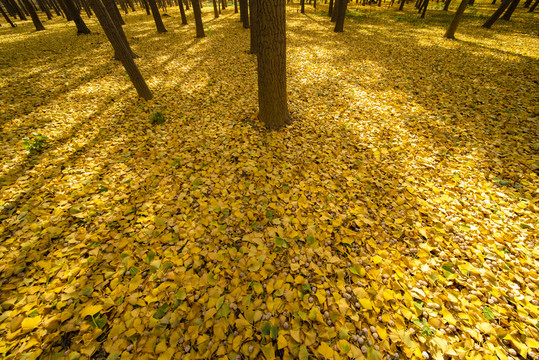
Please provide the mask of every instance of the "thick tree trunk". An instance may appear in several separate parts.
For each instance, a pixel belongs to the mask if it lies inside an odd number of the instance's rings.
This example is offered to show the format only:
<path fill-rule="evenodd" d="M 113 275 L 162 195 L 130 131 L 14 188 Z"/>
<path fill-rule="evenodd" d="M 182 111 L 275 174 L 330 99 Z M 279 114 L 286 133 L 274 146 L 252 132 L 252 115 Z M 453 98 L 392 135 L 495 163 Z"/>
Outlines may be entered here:
<path fill-rule="evenodd" d="M 28 1 L 30 0 L 22 0 L 24 5 L 29 13 L 31 17 L 37 32 L 38 31 L 45 30 L 45 29 L 38 16 L 33 5 Z"/>
<path fill-rule="evenodd" d="M 72 0 L 63 0 L 67 9 L 77 28 L 77 34 L 88 34 L 92 32 L 89 29 L 86 25 L 81 16 L 79 11 L 75 5 Z"/>
<path fill-rule="evenodd" d="M 443 11 L 448 11 L 449 9 L 449 5 L 450 7 L 451 0 L 445 0 L 444 5 Z"/>
<path fill-rule="evenodd" d="M 139 96 L 149 101 L 153 96 L 131 55 L 132 51 L 129 49 L 129 45 L 125 43 L 120 35 L 117 31 L 117 27 L 113 22 L 106 10 L 101 0 L 90 0 L 90 3 L 106 35 L 114 49 L 115 53 L 119 58 L 128 74 Z"/>
<path fill-rule="evenodd" d="M 511 4 L 512 0 L 503 0 L 499 7 L 494 13 L 481 27 L 490 28 L 495 22 L 509 6 Z"/>
<path fill-rule="evenodd" d="M 205 35 L 202 21 L 200 4 L 199 0 L 192 0 L 193 13 L 194 15 L 196 27 L 196 36 L 197 38 L 201 38 L 205 37 Z"/>
<path fill-rule="evenodd" d="M 338 3 L 337 10 L 338 14 L 335 25 L 334 32 L 343 32 L 344 30 L 344 24 L 346 13 L 347 4 L 348 0 L 337 0 L 337 5 Z"/>
<path fill-rule="evenodd" d="M 425 18 L 426 13 L 429 2 L 429 0 L 425 0 L 424 2 L 422 11 L 420 19 L 421 18 Z"/>
<path fill-rule="evenodd" d="M 109 15 L 115 24 L 119 26 L 125 25 L 125 23 L 120 13 L 118 8 L 115 3 L 109 0 L 106 0 L 102 2 L 104 4 Z"/>
<path fill-rule="evenodd" d="M 216 0 L 212 0 L 214 12 L 214 18 L 218 18 L 219 17 L 219 13 L 217 4 Z"/>
<path fill-rule="evenodd" d="M 264 0 L 259 2 L 257 18 L 259 20 L 260 36 L 258 59 L 258 87 L 259 109 L 259 119 L 270 129 L 277 129 L 285 125 L 289 120 L 289 114 L 287 100 L 286 71 L 286 4 L 285 0 Z"/>
<path fill-rule="evenodd" d="M 444 36 L 445 37 L 449 39 L 455 39 L 454 35 L 458 26 L 459 23 L 465 10 L 469 1 L 470 0 L 462 0 L 446 32 Z"/>
<path fill-rule="evenodd" d="M 182 23 L 182 25 L 186 25 L 188 24 L 187 20 L 186 15 L 183 4 L 183 0 L 179 0 L 178 3 L 181 15 Z"/>
<path fill-rule="evenodd" d="M 333 15 L 334 0 L 329 0 L 328 15 L 331 16 Z"/>
<path fill-rule="evenodd" d="M 533 4 L 529 9 L 528 12 L 531 12 L 529 13 L 533 12 L 538 5 L 539 4 L 539 0 L 536 0 Z"/>
<path fill-rule="evenodd" d="M 16 27 L 16 26 L 13 22 L 9 17 L 2 7 L 1 5 L 0 7 L 0 11 L 5 19 L 10 25 L 12 27 Z"/>
<path fill-rule="evenodd" d="M 305 0 L 300 0 L 300 6 L 302 15 L 303 14 L 305 13 Z"/>
<path fill-rule="evenodd" d="M 509 21 L 513 13 L 517 7 L 519 3 L 520 0 L 513 0 L 508 8 L 504 14 L 502 15 L 501 19 Z"/>
<path fill-rule="evenodd" d="M 243 24 L 243 28 L 247 29 L 249 26 L 248 0 L 239 0 L 240 12 L 240 22 L 241 20 Z"/>
<path fill-rule="evenodd" d="M 161 17 L 155 0 L 148 0 L 157 30 L 158 33 L 163 33 L 167 32 L 166 28 L 165 28 Z"/>
<path fill-rule="evenodd" d="M 250 54 L 257 54 L 259 47 L 259 30 L 258 9 L 258 4 L 260 0 L 250 0 L 249 2 L 250 18 Z M 262 1 L 269 1 L 267 0 L 261 0 Z"/>

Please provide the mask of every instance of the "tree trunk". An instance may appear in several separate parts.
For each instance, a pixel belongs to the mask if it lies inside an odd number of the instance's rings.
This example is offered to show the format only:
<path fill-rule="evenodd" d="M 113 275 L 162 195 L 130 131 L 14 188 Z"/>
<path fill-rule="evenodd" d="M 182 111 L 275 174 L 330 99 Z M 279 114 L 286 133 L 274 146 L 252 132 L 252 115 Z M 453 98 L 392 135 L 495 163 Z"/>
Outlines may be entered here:
<path fill-rule="evenodd" d="M 258 3 L 260 0 L 249 0 L 250 22 L 250 54 L 257 54 L 259 47 L 259 21 L 257 17 L 258 15 Z M 263 1 L 269 1 L 267 0 L 261 0 Z"/>
<path fill-rule="evenodd" d="M 238 13 L 238 1 L 236 0 L 234 0 L 234 13 Z"/>
<path fill-rule="evenodd" d="M 403 11 L 404 3 L 405 5 L 405 0 L 402 0 L 400 3 L 400 5 L 398 11 Z"/>
<path fill-rule="evenodd" d="M 160 13 L 158 9 L 157 4 L 155 0 L 148 0 L 151 11 L 156 25 L 157 31 L 159 33 L 163 33 L 167 32 L 166 28 L 165 28 L 161 18 Z M 103 1 L 108 1 L 106 0 L 105 0 Z"/>
<path fill-rule="evenodd" d="M 218 18 L 219 16 L 219 12 L 217 7 L 217 3 L 216 0 L 212 0 L 214 12 L 214 18 Z"/>
<path fill-rule="evenodd" d="M 501 19 L 509 21 L 513 13 L 517 7 L 519 3 L 520 0 L 513 0 L 508 8 L 504 14 L 502 15 Z"/>
<path fill-rule="evenodd" d="M 81 2 L 84 9 L 89 19 L 90 17 L 91 19 L 92 14 L 91 10 L 87 2 L 87 0 L 82 0 Z"/>
<path fill-rule="evenodd" d="M 30 0 L 22 0 L 24 5 L 29 13 L 31 17 L 37 32 L 38 31 L 45 30 L 45 29 L 38 16 L 35 10 L 35 9 L 29 1 Z"/>
<path fill-rule="evenodd" d="M 305 12 L 305 0 L 300 0 L 301 13 L 304 14 Z"/>
<path fill-rule="evenodd" d="M 470 0 L 462 0 L 444 36 L 445 37 L 449 39 L 455 39 L 454 35 L 460 21 L 469 1 Z"/>
<path fill-rule="evenodd" d="M 423 6 L 422 13 L 420 18 L 425 18 L 426 13 L 429 2 L 429 0 L 425 0 Z"/>
<path fill-rule="evenodd" d="M 125 23 L 120 13 L 118 8 L 114 2 L 109 0 L 106 0 L 102 2 L 104 4 L 107 11 L 114 23 L 120 27 L 125 24 Z"/>
<path fill-rule="evenodd" d="M 205 37 L 205 36 L 201 15 L 201 10 L 199 0 L 192 0 L 193 13 L 194 15 L 196 27 L 196 36 L 197 38 L 201 38 Z"/>
<path fill-rule="evenodd" d="M 443 11 L 448 11 L 449 9 L 449 5 L 450 7 L 451 0 L 445 0 L 444 5 Z"/>
<path fill-rule="evenodd" d="M 65 4 L 66 8 L 77 27 L 77 34 L 88 34 L 92 32 L 89 29 L 86 25 L 81 16 L 79 11 L 75 5 L 72 0 L 63 0 Z"/>
<path fill-rule="evenodd" d="M 64 1 L 62 0 L 57 0 L 58 3 L 64 14 L 67 21 L 72 21 L 73 19 L 70 12 L 67 8 Z"/>
<path fill-rule="evenodd" d="M 260 33 L 260 38 L 258 58 L 258 87 L 259 109 L 259 118 L 265 125 L 268 129 L 276 129 L 280 128 L 289 122 L 289 114 L 287 100 L 286 71 L 286 5 L 285 0 L 261 0 L 257 5 Z"/>
<path fill-rule="evenodd" d="M 147 0 L 141 0 L 143 4 L 147 15 L 151 15 L 151 11 Z"/>
<path fill-rule="evenodd" d="M 511 4 L 512 0 L 503 0 L 499 7 L 494 13 L 481 27 L 490 28 L 495 22 L 509 6 Z"/>
<path fill-rule="evenodd" d="M 124 46 L 130 51 L 133 58 L 138 58 L 139 56 L 134 53 L 131 49 L 124 31 L 123 30 L 122 25 L 123 21 L 116 5 L 111 1 L 106 0 L 103 2 L 100 0 L 100 3 L 104 5 L 106 10 L 116 29 L 117 34 L 118 33 L 125 44 Z M 119 55 L 116 54 L 115 58 L 119 59 Z"/>
<path fill-rule="evenodd" d="M 90 0 L 90 3 L 106 35 L 123 65 L 137 91 L 138 95 L 146 100 L 150 100 L 153 96 L 131 55 L 132 52 L 129 48 L 129 44 L 125 43 L 120 35 L 117 31 L 117 28 L 110 17 L 101 0 Z"/>
<path fill-rule="evenodd" d="M 248 27 L 249 29 L 249 22 L 248 5 L 248 1 L 246 0 L 239 0 L 240 12 L 240 22 L 241 20 L 243 24 L 243 28 L 247 29 Z"/>
<path fill-rule="evenodd" d="M 333 15 L 334 0 L 329 0 L 328 15 L 331 16 Z"/>
<path fill-rule="evenodd" d="M 339 12 L 340 0 L 334 0 L 333 12 L 332 13 L 331 22 L 336 22 Z"/>
<path fill-rule="evenodd" d="M 1 5 L 0 7 L 0 11 L 5 19 L 10 25 L 12 27 L 16 27 L 16 26 L 9 17 L 2 7 Z"/>
<path fill-rule="evenodd" d="M 183 0 L 179 0 L 178 3 L 181 15 L 182 23 L 182 25 L 186 25 L 188 24 L 187 20 L 186 15 L 183 4 Z"/>
<path fill-rule="evenodd" d="M 533 12 L 538 5 L 539 4 L 539 0 L 536 0 L 533 4 L 529 9 L 528 12 L 531 12 L 529 13 Z"/>
<path fill-rule="evenodd" d="M 337 5 L 338 3 L 337 10 L 338 14 L 335 25 L 334 32 L 343 32 L 344 30 L 344 20 L 345 20 L 347 4 L 348 0 L 337 0 Z"/>
<path fill-rule="evenodd" d="M 52 20 L 52 15 L 48 7 L 44 4 L 43 0 L 37 0 L 37 3 L 41 11 L 45 13 L 47 17 L 48 20 Z"/>

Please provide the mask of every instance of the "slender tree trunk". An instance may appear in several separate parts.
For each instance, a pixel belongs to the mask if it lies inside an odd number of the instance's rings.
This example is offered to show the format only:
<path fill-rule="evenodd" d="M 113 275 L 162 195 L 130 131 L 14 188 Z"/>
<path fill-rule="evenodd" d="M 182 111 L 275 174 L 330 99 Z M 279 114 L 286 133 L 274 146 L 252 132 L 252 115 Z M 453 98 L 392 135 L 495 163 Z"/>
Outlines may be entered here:
<path fill-rule="evenodd" d="M 532 3 L 533 0 L 526 0 L 523 6 L 525 8 L 529 8 L 529 7 Z"/>
<path fill-rule="evenodd" d="M 481 27 L 490 28 L 495 22 L 509 6 L 511 4 L 512 0 L 503 0 L 499 7 L 493 14 Z"/>
<path fill-rule="evenodd" d="M 9 17 L 2 7 L 1 5 L 0 7 L 0 11 L 5 19 L 10 25 L 12 27 L 16 27 L 16 26 L 13 22 Z"/>
<path fill-rule="evenodd" d="M 239 0 L 240 12 L 240 21 L 242 21 L 243 25 L 243 26 L 245 29 L 249 28 L 249 22 L 248 5 L 248 1 L 246 0 Z"/>
<path fill-rule="evenodd" d="M 260 40 L 258 58 L 258 79 L 259 119 L 270 129 L 277 129 L 285 125 L 289 120 L 289 114 L 287 100 L 286 71 L 286 4 L 285 0 L 263 0 L 258 3 L 258 17 L 260 30 Z"/>
<path fill-rule="evenodd" d="M 225 10 L 227 7 L 227 0 L 223 0 L 221 1 L 222 5 L 222 9 Z"/>
<path fill-rule="evenodd" d="M 539 0 L 536 0 L 531 7 L 530 7 L 528 11 L 529 13 L 533 12 L 538 5 L 539 4 Z"/>
<path fill-rule="evenodd" d="M 424 3 L 422 11 L 421 18 L 425 18 L 426 13 L 429 2 L 429 0 L 425 0 Z"/>
<path fill-rule="evenodd" d="M 400 3 L 400 5 L 398 11 L 403 11 L 403 8 L 406 0 L 402 0 Z"/>
<path fill-rule="evenodd" d="M 38 31 L 45 30 L 45 29 L 38 16 L 33 5 L 28 1 L 30 0 L 22 0 L 28 12 L 29 12 L 37 32 Z"/>
<path fill-rule="evenodd" d="M 520 0 L 513 0 L 508 8 L 504 14 L 502 15 L 501 19 L 509 21 L 513 13 L 517 7 L 519 3 Z"/>
<path fill-rule="evenodd" d="M 30 14 L 26 8 L 26 6 L 23 1 L 21 2 L 19 2 L 18 5 L 19 7 L 22 11 L 27 17 L 32 15 L 30 15 Z M 14 0 L 12 1 L 15 3 L 18 1 Z"/>
<path fill-rule="evenodd" d="M 495 5 L 497 0 L 493 0 L 491 4 L 494 5 Z"/>
<path fill-rule="evenodd" d="M 301 13 L 304 14 L 305 12 L 305 0 L 300 0 Z"/>
<path fill-rule="evenodd" d="M 238 1 L 236 0 L 234 0 L 234 13 L 238 13 Z"/>
<path fill-rule="evenodd" d="M 338 14 L 335 25 L 334 32 L 343 32 L 344 30 L 344 24 L 346 12 L 347 4 L 348 0 L 337 0 L 337 4 Z"/>
<path fill-rule="evenodd" d="M 57 0 L 59 5 L 63 12 L 67 21 L 72 21 L 73 19 L 70 12 L 67 8 L 64 1 L 62 0 Z"/>
<path fill-rule="evenodd" d="M 89 19 L 90 17 L 91 19 L 92 14 L 91 10 L 87 2 L 87 0 L 82 0 L 81 2 L 84 9 Z"/>
<path fill-rule="evenodd" d="M 449 39 L 455 39 L 454 35 L 461 19 L 469 1 L 470 0 L 462 0 L 444 36 L 445 37 Z"/>
<path fill-rule="evenodd" d="M 444 5 L 443 11 L 448 11 L 451 1 L 452 0 L 445 0 Z"/>
<path fill-rule="evenodd" d="M 260 38 L 259 32 L 259 28 L 258 11 L 259 1 L 269 1 L 267 0 L 249 0 L 250 20 L 250 54 L 256 54 L 258 53 Z"/>
<path fill-rule="evenodd" d="M 197 0 L 192 0 L 193 13 L 194 15 L 196 27 L 196 36 L 197 38 L 201 38 L 205 37 L 205 35 L 202 21 L 201 14 L 200 2 Z"/>
<path fill-rule="evenodd" d="M 219 13 L 217 4 L 216 0 L 212 0 L 214 12 L 214 18 L 218 18 L 219 17 Z"/>
<path fill-rule="evenodd" d="M 331 16 L 333 15 L 334 0 L 329 0 L 328 11 L 328 15 Z"/>
<path fill-rule="evenodd" d="M 117 31 L 117 28 L 110 17 L 101 0 L 90 0 L 90 3 L 106 35 L 114 49 L 115 53 L 119 58 L 128 74 L 139 96 L 149 101 L 153 96 L 131 55 L 132 52 L 129 48 L 129 44 L 125 43 L 120 35 Z"/>
<path fill-rule="evenodd" d="M 79 11 L 75 5 L 72 0 L 63 0 L 65 4 L 66 8 L 74 22 L 77 28 L 77 33 L 78 35 L 83 34 L 87 34 L 92 33 L 86 25 L 81 16 Z"/>
<path fill-rule="evenodd" d="M 162 21 L 157 5 L 155 0 L 148 0 L 157 30 L 158 33 L 163 33 L 167 32 Z"/>
<path fill-rule="evenodd" d="M 190 8 L 189 5 L 189 0 L 183 0 L 184 2 L 185 8 L 187 12 Z"/>
<path fill-rule="evenodd" d="M 126 0 L 127 3 L 133 12 L 137 11 L 136 10 L 134 4 L 135 3 L 131 0 Z"/>
<path fill-rule="evenodd" d="M 187 20 L 186 15 L 183 4 L 183 0 L 179 0 L 178 3 L 181 15 L 182 23 L 182 25 L 186 25 L 188 24 Z"/>
<path fill-rule="evenodd" d="M 126 4 L 124 0 L 119 0 L 119 2 L 120 6 L 126 15 L 128 14 L 128 9 Z"/>
<path fill-rule="evenodd" d="M 151 13 L 149 5 L 147 0 L 141 0 L 143 4 L 146 11 L 147 16 L 148 15 L 151 15 Z"/>
<path fill-rule="evenodd" d="M 46 0 L 46 1 L 54 10 L 57 16 L 63 16 L 60 8 L 58 4 L 54 1 Z"/>
<path fill-rule="evenodd" d="M 43 0 L 36 0 L 39 8 L 40 8 L 40 10 L 46 14 L 48 20 L 50 20 L 52 19 L 52 15 L 48 7 L 44 4 Z"/>
<path fill-rule="evenodd" d="M 341 5 L 341 1 L 339 0 L 334 0 L 334 5 L 331 20 L 331 22 L 336 22 L 339 12 L 339 6 Z"/>

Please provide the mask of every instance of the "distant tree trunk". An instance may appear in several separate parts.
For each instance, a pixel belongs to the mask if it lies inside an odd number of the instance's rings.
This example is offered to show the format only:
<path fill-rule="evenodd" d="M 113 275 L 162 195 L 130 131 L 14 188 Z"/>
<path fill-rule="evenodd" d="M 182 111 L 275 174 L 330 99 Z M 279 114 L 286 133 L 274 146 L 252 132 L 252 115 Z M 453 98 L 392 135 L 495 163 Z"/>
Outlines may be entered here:
<path fill-rule="evenodd" d="M 247 29 L 248 27 L 249 29 L 249 20 L 248 5 L 248 1 L 246 0 L 239 0 L 240 12 L 240 22 L 241 20 L 243 24 L 243 28 Z"/>
<path fill-rule="evenodd" d="M 317 0 L 313 0 L 313 8 L 316 9 L 317 7 Z"/>
<path fill-rule="evenodd" d="M 425 0 L 423 6 L 421 17 L 421 18 L 425 18 L 425 16 L 429 2 L 429 0 Z"/>
<path fill-rule="evenodd" d="M 0 7 L 0 11 L 5 19 L 10 25 L 12 27 L 16 27 L 16 26 L 9 17 L 2 7 L 1 5 Z"/>
<path fill-rule="evenodd" d="M 498 0 L 493 0 L 492 3 L 492 5 L 496 4 L 496 1 Z"/>
<path fill-rule="evenodd" d="M 143 4 L 146 11 L 147 16 L 148 15 L 151 15 L 151 13 L 149 5 L 147 0 L 141 0 Z"/>
<path fill-rule="evenodd" d="M 63 0 L 65 4 L 66 8 L 77 27 L 77 34 L 88 34 L 92 32 L 89 29 L 86 25 L 81 16 L 79 10 L 73 2 L 73 0 Z"/>
<path fill-rule="evenodd" d="M 218 18 L 219 16 L 219 12 L 217 7 L 217 3 L 216 0 L 212 0 L 214 12 L 214 18 Z"/>
<path fill-rule="evenodd" d="M 186 15 L 183 4 L 183 0 L 179 0 L 178 3 L 181 15 L 182 23 L 182 25 L 186 25 L 188 24 L 187 20 Z"/>
<path fill-rule="evenodd" d="M 345 20 L 347 4 L 348 0 L 337 0 L 337 5 L 338 3 L 337 9 L 338 15 L 336 20 L 336 24 L 334 30 L 334 32 L 343 32 L 344 30 L 344 20 Z"/>
<path fill-rule="evenodd" d="M 166 28 L 165 28 L 161 17 L 155 0 L 148 0 L 150 7 L 158 33 L 163 33 L 167 32 Z M 103 0 L 106 1 L 108 0 Z"/>
<path fill-rule="evenodd" d="M 190 8 L 189 7 L 189 0 L 183 0 L 185 5 L 185 9 L 187 12 Z"/>
<path fill-rule="evenodd" d="M 289 122 L 289 114 L 287 100 L 286 69 L 286 4 L 285 0 L 263 0 L 258 3 L 258 9 L 257 20 L 259 20 L 259 28 L 265 30 L 260 32 L 260 40 L 258 58 L 258 88 L 259 110 L 259 119 L 270 129 L 277 129 Z"/>
<path fill-rule="evenodd" d="M 512 0 L 503 0 L 499 7 L 494 13 L 481 27 L 490 28 L 495 22 L 509 6 L 511 4 Z"/>
<path fill-rule="evenodd" d="M 238 1 L 236 0 L 234 0 L 234 13 L 238 13 Z"/>
<path fill-rule="evenodd" d="M 193 13 L 194 15 L 196 27 L 196 36 L 197 38 L 201 38 L 205 37 L 205 35 L 202 21 L 200 4 L 199 0 L 192 0 Z"/>
<path fill-rule="evenodd" d="M 529 8 L 529 7 L 532 3 L 533 0 L 526 0 L 523 6 L 525 8 Z"/>
<path fill-rule="evenodd" d="M 44 4 L 42 0 L 37 0 L 37 3 L 41 11 L 45 13 L 47 17 L 48 20 L 50 20 L 52 19 L 52 15 L 48 7 Z"/>
<path fill-rule="evenodd" d="M 30 0 L 22 0 L 24 5 L 29 13 L 31 17 L 37 32 L 38 31 L 45 30 L 45 29 L 38 16 L 33 5 L 28 1 Z"/>
<path fill-rule="evenodd" d="M 301 13 L 304 14 L 305 12 L 305 0 L 300 0 Z"/>
<path fill-rule="evenodd" d="M 469 1 L 470 0 L 462 0 L 446 32 L 444 36 L 445 37 L 449 39 L 455 39 L 454 35 L 460 21 Z"/>
<path fill-rule="evenodd" d="M 30 14 L 26 8 L 26 4 L 25 6 L 24 1 L 20 2 L 18 4 L 19 7 L 26 16 L 30 16 Z M 18 1 L 14 0 L 13 1 L 13 3 L 15 3 Z"/>
<path fill-rule="evenodd" d="M 64 14 L 67 21 L 72 21 L 73 19 L 70 12 L 67 8 L 64 1 L 62 0 L 57 0 L 58 3 Z"/>
<path fill-rule="evenodd" d="M 127 3 L 133 12 L 137 11 L 136 10 L 134 4 L 132 0 L 126 0 Z"/>
<path fill-rule="evenodd" d="M 333 15 L 334 0 L 329 0 L 329 2 L 328 15 L 331 16 Z"/>
<path fill-rule="evenodd" d="M 251 0 L 249 1 L 250 19 L 250 54 L 257 54 L 259 47 L 259 30 L 258 9 L 258 3 L 260 0 Z M 268 0 L 262 0 L 260 1 L 270 1 Z"/>
<path fill-rule="evenodd" d="M 81 0 L 82 6 L 86 13 L 89 18 L 91 18 L 92 14 L 91 10 L 87 2 L 87 0 Z"/>
<path fill-rule="evenodd" d="M 402 0 L 400 3 L 400 5 L 398 11 L 403 11 L 403 8 L 406 0 Z"/>
<path fill-rule="evenodd" d="M 132 52 L 129 48 L 129 44 L 125 43 L 120 35 L 117 31 L 117 27 L 113 22 L 108 13 L 101 0 L 90 0 L 90 3 L 106 35 L 114 49 L 115 53 L 119 58 L 128 74 L 139 96 L 149 101 L 153 96 L 131 55 Z"/>
<path fill-rule="evenodd" d="M 504 14 L 502 15 L 501 19 L 509 21 L 513 13 L 517 7 L 519 3 L 520 0 L 513 0 L 508 8 Z"/>
<path fill-rule="evenodd" d="M 451 1 L 452 0 L 445 0 L 443 11 L 448 11 Z"/>
<path fill-rule="evenodd" d="M 533 12 L 538 5 L 539 4 L 539 0 L 536 0 L 533 4 L 529 9 L 528 12 L 531 12 L 529 13 Z"/>
<path fill-rule="evenodd" d="M 17 2 L 13 0 L 14 1 L 8 2 L 10 1 L 6 1 L 7 4 L 10 4 L 18 15 L 20 19 L 20 20 L 25 21 L 27 20 L 27 18 L 23 10 L 19 4 L 17 4 Z"/>
<path fill-rule="evenodd" d="M 332 13 L 331 22 L 336 22 L 339 12 L 339 8 L 341 1 L 339 0 L 334 0 L 333 12 Z"/>

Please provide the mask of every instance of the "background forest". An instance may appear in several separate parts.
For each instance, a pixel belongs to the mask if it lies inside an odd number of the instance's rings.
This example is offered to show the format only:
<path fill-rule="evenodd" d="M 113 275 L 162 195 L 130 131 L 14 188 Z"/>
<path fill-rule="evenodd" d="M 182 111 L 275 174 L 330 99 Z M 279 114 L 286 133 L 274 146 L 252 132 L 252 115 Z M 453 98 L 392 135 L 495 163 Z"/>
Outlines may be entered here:
<path fill-rule="evenodd" d="M 348 3 L 342 18 L 343 32 L 335 32 L 325 1 L 286 5 L 286 91 L 289 122 L 278 130 L 269 131 L 259 119 L 257 71 L 260 63 L 252 48 L 245 2 L 242 23 L 233 3 L 202 3 L 200 20 L 205 37 L 197 37 L 192 3 L 184 3 L 185 26 L 177 3 L 157 2 L 164 33 L 142 3 L 120 2 L 39 0 L 35 5 L 43 30 L 37 31 L 29 13 L 23 22 L 9 0 L 0 0 L 0 7 L 16 28 L 0 20 L 0 359 L 309 359 L 539 359 L 539 285 L 538 214 L 539 22 L 532 2 L 504 1 L 505 10 L 516 4 L 510 20 L 499 19 L 488 29 L 482 26 L 501 5 L 479 0 L 465 9 L 453 41 L 444 37 L 460 3 L 431 3 L 399 2 Z M 134 64 L 152 96 L 138 97 L 130 77 Z M 110 5 L 120 10 L 125 38 L 137 58 L 132 56 L 116 29 Z M 105 13 L 114 32 L 105 32 L 90 6 L 109 6 Z M 79 14 L 90 33 L 77 35 L 83 27 L 55 14 Z M 30 0 L 15 3 L 31 9 Z M 49 21 L 42 7 L 52 12 Z"/>

